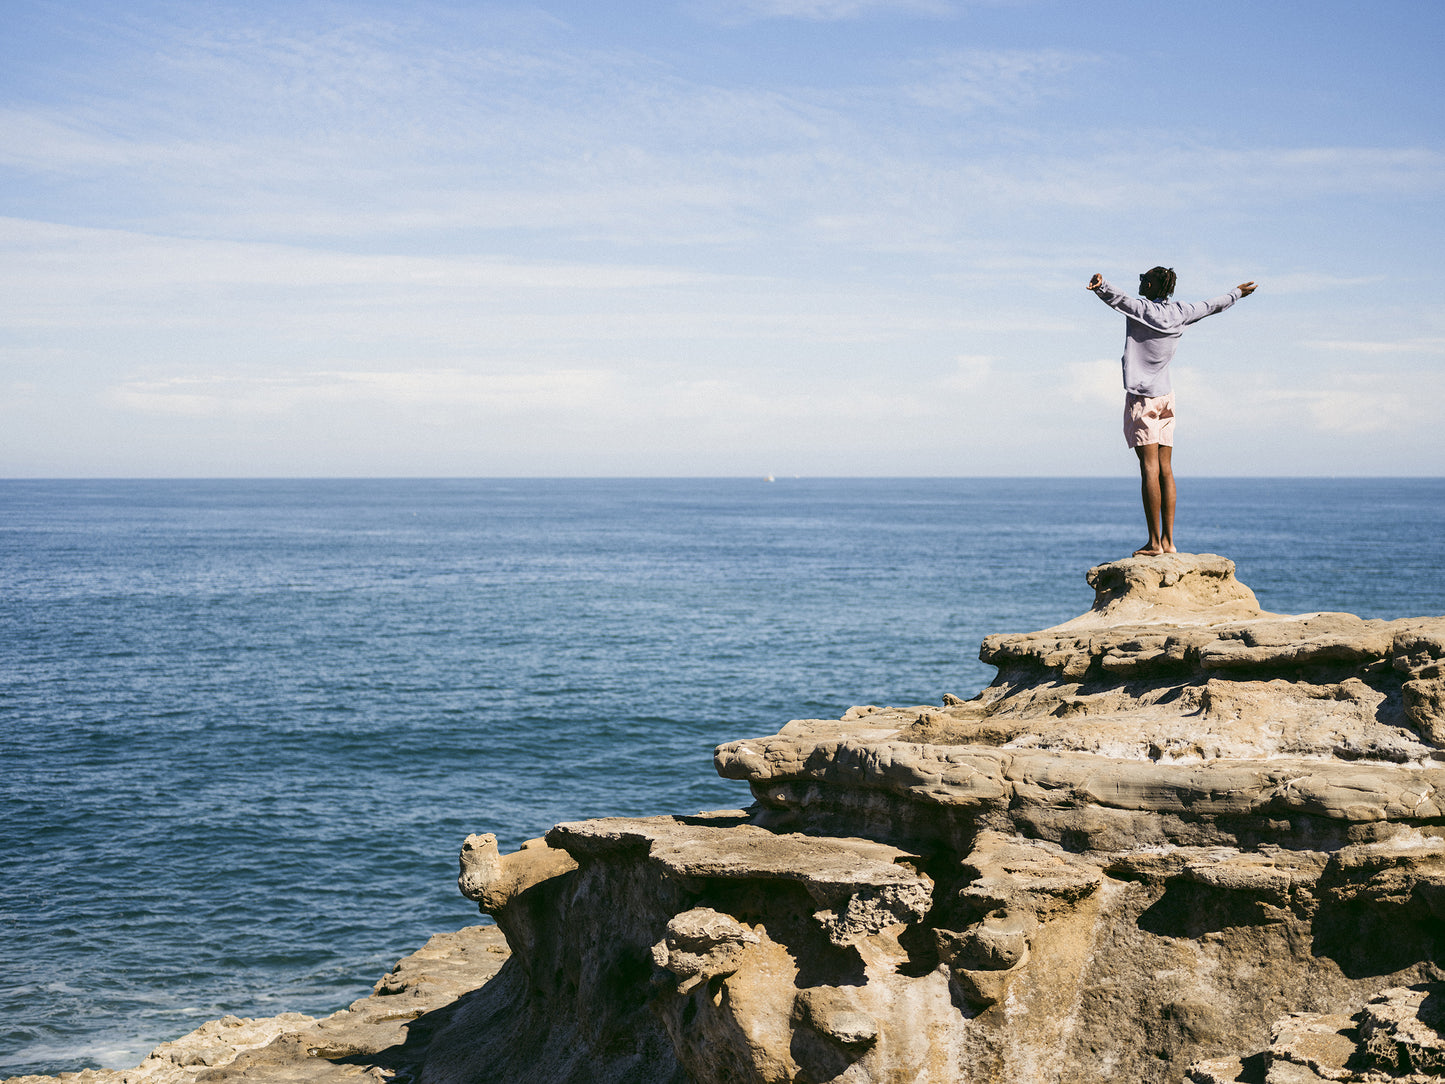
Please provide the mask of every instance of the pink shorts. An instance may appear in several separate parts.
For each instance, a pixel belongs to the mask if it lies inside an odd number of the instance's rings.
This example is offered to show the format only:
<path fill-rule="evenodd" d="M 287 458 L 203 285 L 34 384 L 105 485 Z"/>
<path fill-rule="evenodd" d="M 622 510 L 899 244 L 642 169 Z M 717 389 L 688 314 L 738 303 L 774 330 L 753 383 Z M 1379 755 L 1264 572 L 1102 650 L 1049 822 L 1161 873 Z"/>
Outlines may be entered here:
<path fill-rule="evenodd" d="M 1130 448 L 1152 444 L 1173 446 L 1175 414 L 1174 409 L 1174 394 L 1170 392 L 1162 397 L 1145 397 L 1126 392 L 1123 426 L 1127 443 Z"/>

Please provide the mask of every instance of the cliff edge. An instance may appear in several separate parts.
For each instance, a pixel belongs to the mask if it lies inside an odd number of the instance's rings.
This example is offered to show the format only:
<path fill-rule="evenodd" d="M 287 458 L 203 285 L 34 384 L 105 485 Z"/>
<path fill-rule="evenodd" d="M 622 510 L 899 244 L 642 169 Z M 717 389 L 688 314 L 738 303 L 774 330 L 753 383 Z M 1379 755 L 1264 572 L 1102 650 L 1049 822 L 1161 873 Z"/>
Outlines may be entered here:
<path fill-rule="evenodd" d="M 562 824 L 514 854 L 500 856 L 490 835 L 467 839 L 459 884 L 504 930 L 514 957 L 435 1040 L 421 1082 L 571 1082 L 1193 1081 L 1424 1080 L 1445 1070 L 1439 1006 L 1445 995 L 1445 617 L 1369 621 L 1343 613 L 1266 614 L 1226 559 L 1208 554 L 1121 560 L 1089 571 L 1097 602 L 1087 615 L 1035 634 L 988 636 L 980 652 L 999 677 L 971 701 L 947 695 L 939 707 L 855 707 L 838 720 L 793 720 L 776 733 L 719 746 L 717 771 L 748 783 L 756 802 L 748 811 Z"/>
<path fill-rule="evenodd" d="M 416 1084 L 796 1084 L 898 1082 L 1357 1082 L 1441 1080 L 1445 1068 L 1445 617 L 1368 621 L 1347 613 L 1266 614 L 1222 556 L 1174 555 L 1121 561 L 1091 569 L 1092 611 L 1047 631 L 985 638 L 979 656 L 999 669 L 995 681 L 970 701 L 947 695 L 939 706 L 852 708 L 837 720 L 793 720 L 776 732 L 718 747 L 716 770 L 750 785 L 749 810 L 566 823 L 504 856 L 490 834 L 470 835 L 462 849 L 459 888 L 495 919 L 512 953 L 495 977 L 417 1015 L 414 1034 L 377 1054 L 336 1055 L 303 1039 L 309 1062 L 257 1056 L 191 1079 L 326 1080 L 321 1065 Z"/>

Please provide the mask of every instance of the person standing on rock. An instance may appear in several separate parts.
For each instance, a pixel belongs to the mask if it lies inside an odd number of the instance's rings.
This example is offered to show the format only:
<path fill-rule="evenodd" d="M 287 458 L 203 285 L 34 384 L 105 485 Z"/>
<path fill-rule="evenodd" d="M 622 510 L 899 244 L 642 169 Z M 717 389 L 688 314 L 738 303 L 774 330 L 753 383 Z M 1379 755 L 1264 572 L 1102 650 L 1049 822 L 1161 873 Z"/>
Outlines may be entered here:
<path fill-rule="evenodd" d="M 1175 483 L 1171 467 L 1175 412 L 1173 391 L 1168 369 L 1185 326 L 1222 311 L 1257 289 L 1252 280 L 1227 293 L 1204 302 L 1187 303 L 1170 300 L 1176 284 L 1176 274 L 1172 268 L 1157 266 L 1140 275 L 1140 299 L 1118 292 L 1096 272 L 1086 287 L 1127 318 L 1125 348 L 1121 359 L 1125 392 L 1124 431 L 1128 446 L 1135 450 L 1140 465 L 1142 498 L 1148 532 L 1146 545 L 1133 552 L 1135 557 L 1177 552 L 1173 540 Z"/>

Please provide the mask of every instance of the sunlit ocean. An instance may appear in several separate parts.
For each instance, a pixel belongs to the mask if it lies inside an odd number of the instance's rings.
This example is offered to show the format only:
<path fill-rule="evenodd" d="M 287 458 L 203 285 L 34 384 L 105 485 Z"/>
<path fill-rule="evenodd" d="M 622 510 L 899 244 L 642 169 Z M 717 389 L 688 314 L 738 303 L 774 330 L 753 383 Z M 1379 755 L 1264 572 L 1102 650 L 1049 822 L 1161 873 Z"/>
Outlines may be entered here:
<path fill-rule="evenodd" d="M 0 962 L 0 1075 L 135 1065 L 151 1047 L 223 1014 L 329 1013 L 360 997 L 391 964 L 436 932 L 480 921 L 455 888 L 457 850 L 467 832 L 496 831 L 505 851 L 562 820 L 742 807 L 747 788 L 715 777 L 710 752 L 722 740 L 772 732 L 792 717 L 835 717 L 853 704 L 937 704 L 945 693 L 969 697 L 993 677 L 976 656 L 983 635 L 1051 626 L 1089 608 L 1088 566 L 1125 556 L 1144 539 L 1136 480 L 1120 479 L 0 481 Z M 1180 548 L 1228 555 L 1267 610 L 1341 610 L 1382 617 L 1445 613 L 1445 480 L 1180 480 Z"/>

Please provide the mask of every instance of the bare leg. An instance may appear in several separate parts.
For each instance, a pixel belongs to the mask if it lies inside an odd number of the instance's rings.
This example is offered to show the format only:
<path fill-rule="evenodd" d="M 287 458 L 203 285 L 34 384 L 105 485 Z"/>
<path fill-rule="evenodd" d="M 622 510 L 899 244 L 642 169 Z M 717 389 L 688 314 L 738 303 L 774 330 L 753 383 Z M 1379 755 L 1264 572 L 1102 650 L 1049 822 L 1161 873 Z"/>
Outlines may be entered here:
<path fill-rule="evenodd" d="M 1160 540 L 1162 551 L 1166 553 L 1177 553 L 1173 540 L 1173 529 L 1175 513 L 1176 495 L 1175 481 L 1172 471 L 1172 446 L 1160 445 L 1158 449 L 1158 478 L 1161 497 L 1161 523 Z"/>
<path fill-rule="evenodd" d="M 1161 509 L 1160 460 L 1160 446 L 1156 444 L 1138 445 L 1135 449 L 1139 461 L 1141 477 L 1141 495 L 1148 533 L 1148 543 L 1134 552 L 1134 556 L 1154 556 L 1164 552 L 1160 528 Z M 1171 471 L 1171 490 L 1172 494 L 1172 475 Z"/>

